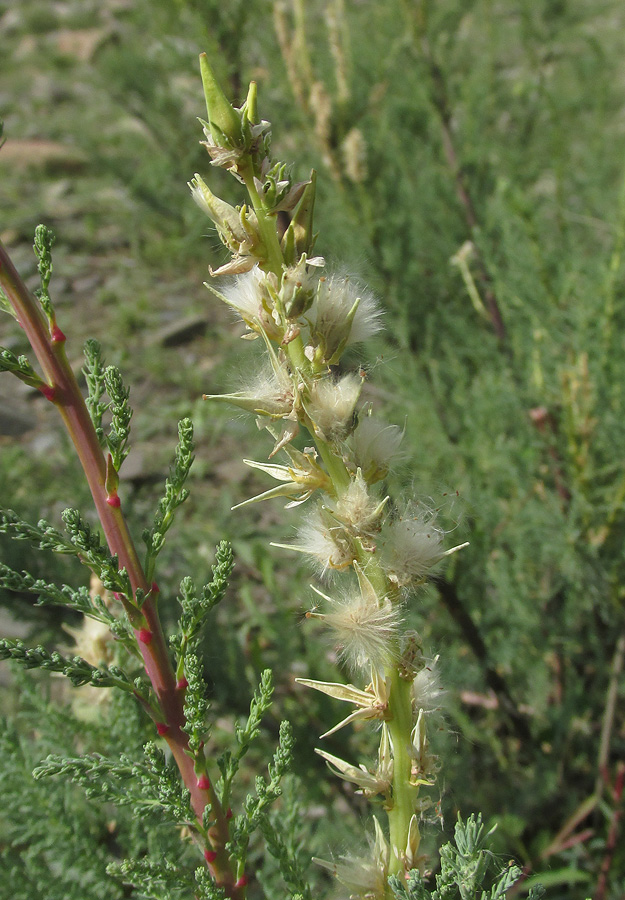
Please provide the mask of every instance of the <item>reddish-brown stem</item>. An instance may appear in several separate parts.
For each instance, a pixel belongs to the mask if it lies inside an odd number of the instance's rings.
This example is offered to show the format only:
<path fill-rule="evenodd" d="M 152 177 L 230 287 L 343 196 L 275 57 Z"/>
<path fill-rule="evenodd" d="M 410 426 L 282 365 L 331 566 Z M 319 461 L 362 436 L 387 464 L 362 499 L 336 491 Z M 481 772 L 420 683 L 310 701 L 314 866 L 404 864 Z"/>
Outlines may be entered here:
<path fill-rule="evenodd" d="M 612 797 L 614 805 L 612 813 L 608 835 L 605 848 L 605 852 L 593 900 L 604 900 L 607 891 L 609 874 L 615 852 L 617 848 L 620 823 L 623 811 L 622 806 L 623 793 L 625 785 L 625 765 L 622 761 L 618 763 L 612 793 Z"/>
<path fill-rule="evenodd" d="M 206 806 L 210 803 L 212 824 L 207 834 L 213 850 L 207 864 L 218 885 L 224 888 L 227 896 L 240 900 L 244 895 L 244 886 L 237 885 L 225 847 L 229 834 L 228 821 L 211 784 L 199 786 L 193 759 L 189 751 L 188 737 L 182 729 L 184 722 L 184 689 L 178 688 L 157 609 L 157 591 L 151 591 L 128 528 L 120 503 L 112 503 L 105 486 L 106 461 L 82 394 L 66 356 L 64 339 L 59 339 L 60 331 L 54 322 L 51 327 L 40 307 L 23 282 L 4 247 L 0 241 L 0 285 L 32 347 L 49 388 L 45 395 L 57 408 L 74 445 L 89 485 L 110 552 L 117 555 L 120 567 L 126 570 L 134 594 L 139 589 L 147 596 L 133 624 L 146 670 L 162 711 L 166 731 L 164 735 L 191 796 L 191 805 L 200 823 Z"/>

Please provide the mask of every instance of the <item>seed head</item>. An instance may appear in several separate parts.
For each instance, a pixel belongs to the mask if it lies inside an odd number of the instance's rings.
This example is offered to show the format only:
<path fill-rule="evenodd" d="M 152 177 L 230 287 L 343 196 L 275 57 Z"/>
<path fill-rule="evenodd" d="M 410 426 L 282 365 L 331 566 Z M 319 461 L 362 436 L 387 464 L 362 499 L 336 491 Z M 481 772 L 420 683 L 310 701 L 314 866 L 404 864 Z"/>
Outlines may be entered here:
<path fill-rule="evenodd" d="M 252 332 L 258 332 L 260 327 L 271 340 L 280 341 L 282 337 L 282 333 L 279 327 L 279 321 L 274 316 L 274 301 L 273 296 L 277 286 L 275 276 L 265 274 L 258 266 L 254 266 L 250 271 L 239 275 L 229 284 L 224 286 L 218 295 L 236 312 Z"/>
<path fill-rule="evenodd" d="M 299 530 L 297 542 L 290 548 L 309 555 L 314 561 L 320 575 L 325 575 L 328 570 L 339 570 L 350 566 L 355 558 L 355 550 L 344 529 L 336 522 L 328 511 L 321 507 L 317 507 L 308 514 Z"/>
<path fill-rule="evenodd" d="M 327 377 L 314 382 L 310 390 L 310 396 L 305 405 L 306 411 L 312 422 L 316 435 L 325 441 L 336 441 L 344 439 L 352 429 L 355 409 L 362 387 L 362 380 L 358 375 L 348 374 L 337 380 Z"/>
<path fill-rule="evenodd" d="M 385 552 L 388 568 L 395 581 L 402 587 L 422 580 L 427 573 L 445 554 L 442 546 L 443 532 L 435 523 L 432 516 L 425 513 L 409 509 L 405 515 L 390 523 L 386 533 Z"/>
<path fill-rule="evenodd" d="M 352 670 L 368 670 L 371 666 L 381 671 L 393 658 L 397 652 L 397 640 L 402 617 L 400 609 L 386 598 L 379 599 L 373 591 L 359 589 L 335 599 L 315 590 L 326 602 L 323 613 L 316 613 L 333 632 L 336 638 L 342 657 Z"/>
<path fill-rule="evenodd" d="M 370 290 L 346 276 L 335 276 L 320 279 L 314 302 L 310 312 L 312 343 L 319 348 L 319 354 L 328 364 L 335 364 L 346 346 L 366 340 L 381 329 L 381 311 L 377 300 Z"/>
<path fill-rule="evenodd" d="M 368 486 L 359 468 L 356 475 L 352 480 L 348 487 L 335 504 L 334 513 L 339 520 L 347 525 L 352 533 L 356 535 L 368 535 L 378 530 L 383 510 L 388 498 L 381 502 L 375 497 L 370 494 Z"/>
<path fill-rule="evenodd" d="M 383 900 L 387 895 L 387 882 L 390 859 L 390 848 L 376 817 L 374 815 L 375 837 L 368 853 L 363 857 L 343 856 L 336 862 L 330 862 L 313 857 L 314 862 L 334 874 L 337 879 L 348 888 L 351 897 L 369 900 Z"/>
<path fill-rule="evenodd" d="M 350 438 L 356 463 L 362 471 L 365 478 L 369 484 L 374 483 L 386 477 L 393 461 L 398 456 L 400 444 L 405 433 L 399 426 L 387 424 L 369 415 L 360 415 L 357 427 Z"/>

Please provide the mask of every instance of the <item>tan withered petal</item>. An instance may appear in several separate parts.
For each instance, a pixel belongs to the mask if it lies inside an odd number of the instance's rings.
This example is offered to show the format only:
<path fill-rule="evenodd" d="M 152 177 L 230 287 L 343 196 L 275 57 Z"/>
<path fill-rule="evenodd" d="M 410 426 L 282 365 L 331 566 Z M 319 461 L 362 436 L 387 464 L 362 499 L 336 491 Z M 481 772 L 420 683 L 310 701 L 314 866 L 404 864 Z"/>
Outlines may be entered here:
<path fill-rule="evenodd" d="M 357 767 L 320 749 L 314 751 L 327 762 L 333 774 L 358 786 L 365 795 L 370 797 L 380 793 L 385 793 L 389 790 L 391 782 L 389 778 L 385 777 L 378 772 L 372 772 L 361 764 Z"/>
<path fill-rule="evenodd" d="M 330 730 L 321 735 L 321 738 L 328 737 L 352 722 L 359 720 L 384 719 L 386 715 L 388 706 L 388 692 L 386 682 L 373 673 L 374 684 L 364 691 L 350 684 L 331 683 L 299 678 L 294 679 L 298 683 L 326 694 L 336 699 L 354 703 L 358 708 Z"/>
<path fill-rule="evenodd" d="M 260 396 L 248 393 L 244 391 L 240 391 L 229 394 L 213 395 L 203 395 L 203 399 L 210 400 L 215 400 L 232 404 L 246 411 L 254 413 L 261 416 L 280 417 L 288 414 L 290 410 L 283 398 L 267 396 Z"/>
<path fill-rule="evenodd" d="M 250 255 L 246 256 L 236 255 L 227 263 L 215 269 L 209 266 L 209 271 L 212 277 L 231 275 L 237 275 L 246 273 L 252 270 L 259 260 L 255 257 Z"/>

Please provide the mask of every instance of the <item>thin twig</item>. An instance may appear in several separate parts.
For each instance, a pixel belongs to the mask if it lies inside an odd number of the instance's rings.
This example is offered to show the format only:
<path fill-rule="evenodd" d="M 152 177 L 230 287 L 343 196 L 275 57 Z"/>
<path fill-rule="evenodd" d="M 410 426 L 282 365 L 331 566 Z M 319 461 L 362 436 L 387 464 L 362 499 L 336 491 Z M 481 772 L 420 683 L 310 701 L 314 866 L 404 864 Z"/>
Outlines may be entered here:
<path fill-rule="evenodd" d="M 498 339 L 502 345 L 506 343 L 507 334 L 498 300 L 492 286 L 492 282 L 477 241 L 477 233 L 479 229 L 478 219 L 465 172 L 460 162 L 453 138 L 451 125 L 452 117 L 447 88 L 443 71 L 436 61 L 426 34 L 421 34 L 422 53 L 429 74 L 431 87 L 431 100 L 440 122 L 444 155 L 453 177 L 457 196 L 464 213 L 465 221 L 474 243 L 474 258 L 476 265 L 476 274 L 482 288 L 485 303 L 492 326 Z"/>
<path fill-rule="evenodd" d="M 488 650 L 474 621 L 459 596 L 455 584 L 444 579 L 437 579 L 435 583 L 441 598 L 449 613 L 460 628 L 465 639 L 482 667 L 486 682 L 496 695 L 500 705 L 508 716 L 518 739 L 525 744 L 531 743 L 532 737 L 527 720 L 520 711 L 514 700 L 505 680 L 490 664 Z"/>
<path fill-rule="evenodd" d="M 610 745 L 614 723 L 618 692 L 619 680 L 625 660 L 625 632 L 620 635 L 617 642 L 612 660 L 610 678 L 606 698 L 603 716 L 597 763 L 598 773 L 595 791 L 598 795 L 600 794 L 609 757 Z"/>

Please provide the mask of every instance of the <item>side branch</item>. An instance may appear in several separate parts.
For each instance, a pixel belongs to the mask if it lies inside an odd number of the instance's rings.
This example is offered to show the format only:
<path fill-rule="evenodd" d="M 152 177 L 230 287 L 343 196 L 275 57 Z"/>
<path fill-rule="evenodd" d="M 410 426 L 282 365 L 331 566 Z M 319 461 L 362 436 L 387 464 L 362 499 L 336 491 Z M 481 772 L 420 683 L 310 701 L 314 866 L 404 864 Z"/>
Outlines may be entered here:
<path fill-rule="evenodd" d="M 131 620 L 144 663 L 165 721 L 156 723 L 159 732 L 168 743 L 190 795 L 192 807 L 201 826 L 204 809 L 210 803 L 212 824 L 207 833 L 212 849 L 206 858 L 213 876 L 229 897 L 240 898 L 243 890 L 235 886 L 235 880 L 225 848 L 229 833 L 227 817 L 210 782 L 197 776 L 193 760 L 189 753 L 189 740 L 182 728 L 184 724 L 184 687 L 177 684 L 157 609 L 158 588 L 148 582 L 129 531 L 117 494 L 110 495 L 106 487 L 106 461 L 84 399 L 65 353 L 65 337 L 56 324 L 52 327 L 15 268 L 4 246 L 0 243 L 0 285 L 29 341 L 40 365 L 47 387 L 42 393 L 56 406 L 75 447 L 89 485 L 110 552 L 118 557 L 120 567 L 127 571 L 134 597 L 121 598 Z M 140 608 L 133 601 L 138 589 L 146 597 Z"/>

